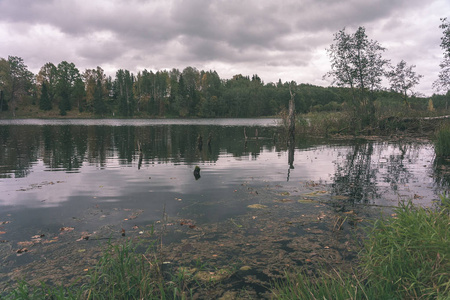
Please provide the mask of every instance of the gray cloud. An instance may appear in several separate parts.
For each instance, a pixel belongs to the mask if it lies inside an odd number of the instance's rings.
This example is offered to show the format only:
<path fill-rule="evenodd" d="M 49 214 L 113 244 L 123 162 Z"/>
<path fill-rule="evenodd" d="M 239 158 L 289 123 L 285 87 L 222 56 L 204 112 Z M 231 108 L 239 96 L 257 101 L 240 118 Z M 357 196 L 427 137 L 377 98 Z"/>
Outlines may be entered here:
<path fill-rule="evenodd" d="M 229 78 L 235 73 L 252 74 L 257 73 L 266 81 L 289 80 L 326 85 L 321 76 L 329 70 L 329 62 L 324 51 L 332 42 L 334 33 L 345 27 L 351 32 L 359 26 L 365 26 L 369 36 L 388 48 L 386 55 L 394 61 L 405 60 L 410 64 L 417 64 L 417 71 L 426 73 L 420 88 L 425 93 L 432 93 L 431 85 L 439 71 L 440 54 L 439 43 L 439 17 L 446 17 L 442 13 L 450 10 L 450 4 L 445 0 L 422 1 L 418 0 L 369 1 L 361 0 L 309 0 L 295 1 L 187 0 L 157 1 L 135 0 L 131 1 L 85 0 L 66 1 L 60 0 L 0 0 L 0 44 L 0 57 L 11 55 L 22 56 L 34 73 L 49 60 L 56 64 L 63 60 L 74 62 L 80 70 L 101 66 L 112 72 L 122 67 L 134 72 L 143 68 L 181 68 L 191 65 L 200 69 L 204 67 L 216 69 L 222 77 Z"/>

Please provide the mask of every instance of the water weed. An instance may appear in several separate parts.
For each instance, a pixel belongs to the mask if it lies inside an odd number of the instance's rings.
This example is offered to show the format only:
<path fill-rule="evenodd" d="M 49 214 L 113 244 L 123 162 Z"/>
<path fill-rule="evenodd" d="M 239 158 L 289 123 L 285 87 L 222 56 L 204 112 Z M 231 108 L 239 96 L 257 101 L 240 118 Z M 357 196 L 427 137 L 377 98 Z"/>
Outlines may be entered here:
<path fill-rule="evenodd" d="M 285 280 L 274 283 L 273 293 L 277 299 L 450 299 L 450 237 L 449 230 L 450 218 L 446 208 L 434 210 L 415 206 L 410 202 L 402 203 L 391 219 L 382 218 L 376 221 L 370 229 L 364 242 L 364 247 L 360 254 L 360 264 L 352 274 L 335 270 L 330 273 L 323 268 L 318 271 L 316 276 L 309 276 L 303 271 L 299 271 L 294 274 L 287 274 Z"/>

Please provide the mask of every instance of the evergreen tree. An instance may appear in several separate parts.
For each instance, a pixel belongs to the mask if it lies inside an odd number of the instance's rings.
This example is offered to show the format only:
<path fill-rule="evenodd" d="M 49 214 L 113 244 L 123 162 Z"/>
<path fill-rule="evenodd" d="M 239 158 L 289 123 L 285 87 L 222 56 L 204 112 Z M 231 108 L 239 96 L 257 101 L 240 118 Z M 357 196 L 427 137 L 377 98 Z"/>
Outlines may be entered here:
<path fill-rule="evenodd" d="M 97 81 L 94 93 L 94 100 L 93 104 L 94 108 L 94 113 L 100 115 L 101 115 L 105 114 L 107 110 L 106 107 L 105 102 L 103 98 L 103 89 L 102 84 L 100 79 L 97 79 Z"/>
<path fill-rule="evenodd" d="M 46 81 L 45 80 L 42 84 L 40 101 L 39 102 L 39 106 L 41 110 L 43 110 L 47 111 L 52 109 L 52 105 L 48 89 L 48 85 Z"/>

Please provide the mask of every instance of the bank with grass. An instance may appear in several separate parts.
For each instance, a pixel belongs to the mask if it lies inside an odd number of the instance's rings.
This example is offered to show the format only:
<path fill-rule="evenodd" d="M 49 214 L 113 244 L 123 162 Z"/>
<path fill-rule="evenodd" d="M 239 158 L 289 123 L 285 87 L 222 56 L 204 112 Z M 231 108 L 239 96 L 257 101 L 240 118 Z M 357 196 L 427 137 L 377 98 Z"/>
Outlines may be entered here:
<path fill-rule="evenodd" d="M 351 272 L 319 265 L 312 274 L 304 269 L 286 269 L 285 277 L 270 283 L 272 296 L 276 299 L 449 299 L 450 295 L 450 199 L 446 196 L 441 196 L 441 203 L 434 208 L 424 208 L 415 206 L 409 202 L 401 204 L 390 217 L 383 217 L 374 221 L 366 230 L 366 237 L 362 242 L 357 264 Z M 71 286 L 56 286 L 43 283 L 39 285 L 31 285 L 24 281 L 20 282 L 13 288 L 3 293 L 2 299 L 191 299 L 194 291 L 206 291 L 218 280 L 217 276 L 233 276 L 237 269 L 219 270 L 213 277 L 200 265 L 195 268 L 171 268 L 160 256 L 156 246 L 157 242 L 143 244 L 135 240 L 130 240 L 118 244 L 109 243 L 95 268 L 89 271 L 87 275 Z M 204 272 L 208 280 L 201 277 Z"/>
<path fill-rule="evenodd" d="M 308 276 L 302 271 L 286 273 L 286 280 L 279 281 L 274 284 L 274 296 L 278 299 L 450 299 L 450 211 L 449 198 L 442 195 L 440 208 L 433 209 L 414 206 L 411 202 L 401 204 L 391 218 L 383 218 L 375 221 L 372 227 L 368 229 L 360 254 L 358 266 L 350 273 L 335 269 L 329 270 L 325 268 L 318 271 L 315 276 Z"/>

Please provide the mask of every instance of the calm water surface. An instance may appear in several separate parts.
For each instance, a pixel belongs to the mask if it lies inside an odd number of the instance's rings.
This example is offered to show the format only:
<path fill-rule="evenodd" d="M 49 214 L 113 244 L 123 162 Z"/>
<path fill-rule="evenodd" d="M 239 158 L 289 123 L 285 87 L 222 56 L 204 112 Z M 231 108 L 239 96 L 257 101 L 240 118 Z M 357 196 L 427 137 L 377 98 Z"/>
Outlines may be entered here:
<path fill-rule="evenodd" d="M 0 120 L 0 221 L 10 223 L 2 225 L 0 239 L 11 241 L 25 240 L 39 232 L 57 232 L 62 226 L 72 226 L 78 220 L 83 219 L 82 228 L 88 231 L 103 225 L 123 221 L 123 215 L 110 213 L 116 211 L 139 211 L 139 216 L 133 221 L 137 225 L 159 220 L 164 212 L 173 217 L 194 219 L 199 223 L 221 222 L 247 212 L 249 203 L 238 190 L 250 185 L 255 189 L 270 186 L 281 186 L 285 189 L 302 193 L 299 189 L 306 184 L 320 184 L 327 192 L 328 200 L 343 199 L 351 204 L 373 204 L 383 206 L 397 205 L 399 200 L 410 199 L 419 204 L 431 205 L 447 187 L 448 179 L 439 173 L 440 165 L 435 161 L 433 145 L 427 142 L 389 142 L 313 140 L 297 139 L 295 148 L 287 149 L 276 119 L 202 119 L 195 120 Z M 86 212 L 100 206 L 105 212 L 86 219 Z M 194 175 L 195 166 L 201 167 L 200 177 Z M 289 157 L 293 157 L 293 162 L 289 164 Z"/>
<path fill-rule="evenodd" d="M 59 225 L 69 218 L 74 217 L 89 206 L 100 203 L 120 207 L 124 206 L 145 209 L 147 219 L 159 218 L 161 209 L 165 204 L 168 214 L 181 214 L 180 209 L 191 201 L 207 201 L 212 203 L 208 210 L 201 213 L 208 222 L 232 216 L 241 211 L 238 199 L 233 200 L 235 188 L 245 182 L 278 184 L 294 186 L 306 181 L 317 181 L 328 184 L 333 194 L 349 196 L 351 201 L 383 205 L 396 205 L 399 199 L 412 198 L 423 204 L 431 204 L 442 190 L 438 182 L 443 181 L 435 172 L 433 146 L 428 143 L 400 143 L 353 141 L 312 141 L 298 140 L 294 152 L 294 161 L 291 168 L 288 163 L 288 150 L 278 135 L 280 130 L 276 119 L 221 119 L 201 120 L 23 120 L 1 121 L 0 126 L 0 216 L 13 213 L 18 220 L 15 225 L 21 227 Z M 236 206 L 225 209 L 213 205 L 222 201 L 236 201 Z M 197 164 L 201 169 L 200 178 L 196 179 L 192 172 Z M 249 138 L 245 143 L 244 130 Z M 174 202 L 175 197 L 184 200 Z M 199 146 L 199 135 L 203 141 Z"/>

